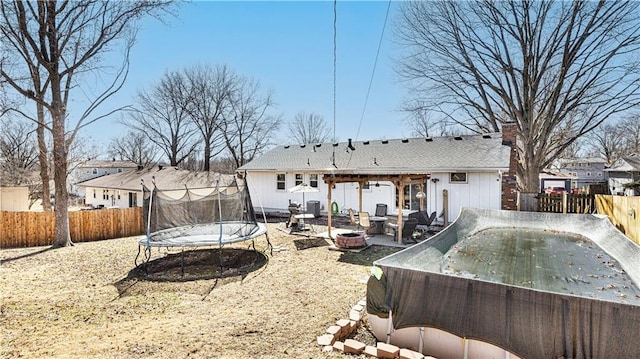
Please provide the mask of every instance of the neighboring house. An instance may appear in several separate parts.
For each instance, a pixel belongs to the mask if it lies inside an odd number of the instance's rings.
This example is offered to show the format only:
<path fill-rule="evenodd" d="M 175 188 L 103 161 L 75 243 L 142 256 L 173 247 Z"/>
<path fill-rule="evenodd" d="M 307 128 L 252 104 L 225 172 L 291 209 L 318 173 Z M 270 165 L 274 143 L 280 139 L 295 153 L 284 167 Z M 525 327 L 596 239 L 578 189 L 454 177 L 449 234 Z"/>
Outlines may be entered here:
<path fill-rule="evenodd" d="M 627 195 L 631 196 L 640 194 L 633 190 L 624 188 L 624 184 L 640 181 L 640 154 L 636 153 L 621 158 L 615 162 L 612 166 L 605 170 L 608 174 L 609 181 L 608 181 L 610 193 L 616 195 Z"/>
<path fill-rule="evenodd" d="M 94 208 L 113 207 L 125 208 L 143 206 L 143 193 L 142 184 L 151 189 L 155 185 L 158 189 L 169 190 L 178 190 L 177 194 L 186 188 L 198 190 L 210 191 L 219 181 L 220 185 L 227 185 L 233 182 L 235 176 L 229 175 L 223 175 L 211 172 L 196 172 L 179 169 L 175 167 L 157 166 L 150 168 L 131 170 L 109 175 L 105 175 L 76 184 L 83 188 L 85 193 L 85 204 Z"/>
<path fill-rule="evenodd" d="M 547 192 L 551 189 L 555 189 L 560 187 L 564 189 L 567 193 L 571 193 L 573 187 L 572 184 L 576 178 L 572 175 L 564 173 L 551 171 L 549 170 L 544 170 L 539 174 L 540 184 L 540 188 L 541 192 Z"/>
<path fill-rule="evenodd" d="M 89 160 L 78 165 L 72 172 L 69 182 L 71 185 L 70 192 L 75 193 L 82 197 L 84 194 L 81 187 L 75 186 L 75 184 L 84 181 L 102 176 L 119 173 L 129 170 L 137 169 L 137 164 L 129 161 L 122 161 L 113 159 L 111 160 Z"/>
<path fill-rule="evenodd" d="M 577 158 L 579 159 L 563 160 L 559 161 L 559 171 L 573 177 L 571 185 L 572 188 L 582 188 L 592 185 L 607 183 L 607 178 L 605 170 L 606 166 L 606 160 L 599 158 Z"/>
<path fill-rule="evenodd" d="M 29 211 L 30 199 L 30 192 L 28 186 L 0 186 L 0 210 L 14 212 Z"/>
<path fill-rule="evenodd" d="M 325 213 L 333 207 L 345 214 L 348 208 L 359 209 L 359 188 L 362 183 L 362 210 L 375 214 L 378 203 L 386 205 L 388 214 L 398 214 L 398 188 L 403 188 L 402 212 L 418 210 L 422 193 L 416 196 L 421 187 L 426 198 L 422 198 L 424 209 L 429 212 L 436 211 L 439 215 L 443 213 L 443 190 L 448 190 L 448 216 L 449 220 L 455 219 L 462 207 L 470 207 L 500 209 L 505 208 L 515 209 L 515 167 L 510 167 L 510 157 L 515 158 L 515 151 L 511 151 L 512 138 L 497 133 L 471 136 L 397 139 L 299 145 L 278 146 L 238 169 L 238 173 L 245 173 L 254 205 L 263 207 L 267 211 L 287 211 L 289 201 L 302 202 L 302 193 L 290 193 L 288 189 L 300 183 L 306 183 L 319 191 L 305 194 L 306 203 L 311 200 L 320 202 L 321 212 Z M 509 200 L 505 200 L 503 193 L 508 193 Z M 332 185 L 330 198 L 328 182 Z M 514 134 L 513 128 L 507 133 Z"/>

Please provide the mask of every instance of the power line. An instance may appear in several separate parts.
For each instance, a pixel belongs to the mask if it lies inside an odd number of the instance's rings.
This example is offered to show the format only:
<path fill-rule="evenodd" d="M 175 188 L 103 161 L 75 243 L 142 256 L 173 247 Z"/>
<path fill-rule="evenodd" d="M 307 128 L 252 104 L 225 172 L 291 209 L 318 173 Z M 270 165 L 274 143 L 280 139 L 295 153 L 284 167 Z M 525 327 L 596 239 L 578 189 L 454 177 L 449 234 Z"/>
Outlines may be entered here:
<path fill-rule="evenodd" d="M 364 104 L 355 139 L 358 140 L 361 127 L 365 113 L 368 102 L 369 97 L 372 86 L 372 84 L 376 69 L 380 51 L 383 39 L 388 17 L 391 4 L 391 0 L 389 0 L 384 22 L 382 30 L 380 37 L 377 51 L 374 63 L 366 96 Z M 335 98 L 334 100 L 334 109 L 335 107 Z M 334 76 L 335 78 L 335 71 Z"/>
<path fill-rule="evenodd" d="M 336 100 L 337 64 L 337 0 L 334 0 L 334 4 L 333 8 L 334 12 L 333 23 L 333 141 L 336 141 Z"/>

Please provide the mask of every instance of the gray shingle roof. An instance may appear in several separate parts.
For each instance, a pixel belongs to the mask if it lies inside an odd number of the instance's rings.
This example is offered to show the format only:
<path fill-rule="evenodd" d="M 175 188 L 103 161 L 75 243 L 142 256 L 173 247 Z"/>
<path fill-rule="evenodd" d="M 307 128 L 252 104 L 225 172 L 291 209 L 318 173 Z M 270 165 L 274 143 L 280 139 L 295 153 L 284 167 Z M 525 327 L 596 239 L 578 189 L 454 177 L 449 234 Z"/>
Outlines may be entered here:
<path fill-rule="evenodd" d="M 137 164 L 133 162 L 129 161 L 115 160 L 90 160 L 85 162 L 81 163 L 76 167 L 81 168 L 137 168 Z"/>
<path fill-rule="evenodd" d="M 604 171 L 640 171 L 640 154 L 635 153 L 628 156 L 622 158 L 617 161 L 609 168 Z"/>
<path fill-rule="evenodd" d="M 88 187 L 135 191 L 142 191 L 141 180 L 144 180 L 145 185 L 150 188 L 153 186 L 153 177 L 155 177 L 155 181 L 157 188 L 166 190 L 177 189 L 184 189 L 186 185 L 190 189 L 215 187 L 218 180 L 220 181 L 220 186 L 225 186 L 231 184 L 235 176 L 209 172 L 196 172 L 178 169 L 175 167 L 157 167 L 147 168 L 140 170 L 130 170 L 115 174 L 106 175 L 78 183 L 77 185 L 83 187 Z"/>
<path fill-rule="evenodd" d="M 278 146 L 240 168 L 239 171 L 271 171 L 304 170 L 322 172 L 375 174 L 392 173 L 396 174 L 461 171 L 472 171 L 509 169 L 510 146 L 502 145 L 501 133 L 486 135 L 382 140 L 360 141 L 352 142 L 355 149 L 347 151 L 347 141 L 335 144 Z M 333 164 L 333 154 L 335 150 L 335 168 Z"/>

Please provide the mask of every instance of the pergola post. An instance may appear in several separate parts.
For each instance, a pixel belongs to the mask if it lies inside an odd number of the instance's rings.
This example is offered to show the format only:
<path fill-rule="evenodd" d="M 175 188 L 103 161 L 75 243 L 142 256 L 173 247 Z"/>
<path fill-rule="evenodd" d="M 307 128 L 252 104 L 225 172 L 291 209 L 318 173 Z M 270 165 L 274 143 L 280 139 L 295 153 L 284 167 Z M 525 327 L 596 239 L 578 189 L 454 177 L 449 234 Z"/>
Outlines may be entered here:
<path fill-rule="evenodd" d="M 404 183 L 402 179 L 395 183 L 398 194 L 398 208 L 397 206 L 398 213 L 397 226 L 396 234 L 398 238 L 398 244 L 402 244 L 403 215 L 402 210 L 403 205 L 404 201 Z"/>
<path fill-rule="evenodd" d="M 362 202 L 362 188 L 365 182 L 361 181 L 357 183 L 359 184 L 358 188 L 359 200 L 358 204 L 359 212 L 361 212 L 363 211 Z"/>
<path fill-rule="evenodd" d="M 328 187 L 327 196 L 327 200 L 328 200 L 327 204 L 328 214 L 328 235 L 330 240 L 332 239 L 331 235 L 332 219 L 332 209 L 333 211 L 332 204 L 332 190 L 333 182 L 330 180 L 326 182 Z"/>

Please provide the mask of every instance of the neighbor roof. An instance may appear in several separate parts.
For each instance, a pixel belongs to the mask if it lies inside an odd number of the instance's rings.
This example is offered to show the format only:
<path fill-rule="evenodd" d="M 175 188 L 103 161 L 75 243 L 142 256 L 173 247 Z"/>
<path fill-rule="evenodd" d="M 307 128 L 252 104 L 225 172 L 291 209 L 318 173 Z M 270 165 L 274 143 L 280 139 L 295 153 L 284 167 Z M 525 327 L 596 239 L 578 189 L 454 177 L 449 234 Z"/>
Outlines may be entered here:
<path fill-rule="evenodd" d="M 289 170 L 312 171 L 323 173 L 397 174 L 460 171 L 505 170 L 509 169 L 510 147 L 502 144 L 501 133 L 467 136 L 358 141 L 352 142 L 353 150 L 348 148 L 348 142 L 299 145 L 278 146 L 238 169 L 240 171 L 285 171 Z"/>
<path fill-rule="evenodd" d="M 604 171 L 640 171 L 640 154 L 635 153 L 628 156 L 622 158 L 618 160 L 609 168 Z"/>
<path fill-rule="evenodd" d="M 147 168 L 140 170 L 130 170 L 115 174 L 106 175 L 78 183 L 77 185 L 83 187 L 105 188 L 110 189 L 134 191 L 142 191 L 141 179 L 147 187 L 151 188 L 155 180 L 156 188 L 165 190 L 180 189 L 185 189 L 185 186 L 190 189 L 215 187 L 218 180 L 220 186 L 226 186 L 231 184 L 234 180 L 234 176 L 210 172 L 197 172 L 179 169 L 176 167 L 170 167 L 156 166 L 151 168 Z"/>
<path fill-rule="evenodd" d="M 130 161 L 126 161 L 118 160 L 112 159 L 114 160 L 90 160 L 82 163 L 77 166 L 80 168 L 137 168 L 137 164 Z"/>

